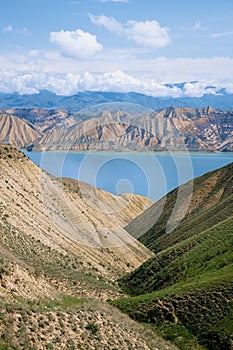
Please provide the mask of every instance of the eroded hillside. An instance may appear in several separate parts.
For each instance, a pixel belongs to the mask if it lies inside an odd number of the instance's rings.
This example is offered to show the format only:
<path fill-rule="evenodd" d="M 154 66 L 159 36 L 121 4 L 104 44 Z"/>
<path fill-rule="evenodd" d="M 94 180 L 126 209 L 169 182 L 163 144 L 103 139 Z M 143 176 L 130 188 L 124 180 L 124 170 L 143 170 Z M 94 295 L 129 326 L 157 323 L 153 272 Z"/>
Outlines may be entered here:
<path fill-rule="evenodd" d="M 77 182 L 67 179 L 63 182 L 51 176 L 44 172 L 21 153 L 9 146 L 1 145 L 1 202 L 0 206 L 1 214 L 1 253 L 12 262 L 18 261 L 20 269 L 39 270 L 41 278 L 45 278 L 43 270 L 48 269 L 47 283 L 60 284 L 71 292 L 81 296 L 96 295 L 96 290 L 92 282 L 97 283 L 100 278 L 107 278 L 113 280 L 124 271 L 132 270 L 150 257 L 152 253 L 128 234 L 122 227 L 134 217 L 153 203 L 149 199 L 134 195 L 130 196 L 115 196 L 82 183 L 81 188 Z M 99 292 L 101 299 L 109 297 L 99 283 Z M 66 264 L 70 269 L 70 277 L 66 276 Z M 86 274 L 90 274 L 90 279 L 94 280 L 89 284 Z M 20 289 L 16 288 L 16 294 L 22 295 Z M 41 262 L 41 255 L 45 257 Z M 54 275 L 51 269 L 57 272 Z"/>
<path fill-rule="evenodd" d="M 10 114 L 4 113 L 0 113 L 0 142 L 13 145 L 17 147 L 22 147 L 30 144 L 36 139 L 41 138 L 41 133 L 35 128 L 33 124 L 30 123 L 23 119 L 21 119 Z"/>
<path fill-rule="evenodd" d="M 130 271 L 154 254 L 133 239 L 122 229 L 123 225 L 151 204 L 147 198 L 134 196 L 130 199 L 128 195 L 118 197 L 99 190 L 97 196 L 93 187 L 70 179 L 58 180 L 43 172 L 20 152 L 8 145 L 0 145 L 0 183 L 1 187 L 0 222 L 0 347 L 11 349 L 86 349 L 87 345 L 91 349 L 131 349 L 165 350 L 176 349 L 176 347 L 166 342 L 149 330 L 141 326 L 103 301 L 122 295 L 115 279 L 125 271 Z M 94 207 L 90 206 L 93 201 Z"/>
<path fill-rule="evenodd" d="M 187 108 L 176 108 L 171 107 L 153 112 L 128 113 L 121 111 L 114 112 L 107 110 L 97 113 L 92 113 L 85 111 L 78 113 L 72 113 L 68 111 L 59 110 L 31 109 L 12 109 L 7 111 L 9 115 L 15 115 L 20 119 L 24 119 L 38 131 L 41 135 L 31 134 L 31 141 L 30 146 L 26 141 L 23 145 L 23 137 L 20 141 L 16 141 L 17 132 L 14 131 L 16 126 L 11 122 L 12 135 L 8 142 L 13 144 L 23 146 L 30 150 L 37 151 L 45 150 L 50 151 L 65 151 L 69 150 L 76 151 L 89 151 L 98 150 L 103 151 L 116 150 L 120 151 L 125 150 L 131 151 L 139 150 L 162 151 L 166 150 L 173 151 L 180 151 L 184 150 L 197 151 L 232 151 L 233 137 L 233 115 L 232 111 L 218 111 L 210 107 L 197 109 Z M 8 132 L 4 124 L 1 129 L 0 137 L 3 141 L 4 135 Z M 26 129 L 24 139 L 28 141 L 26 137 L 27 131 Z"/>
<path fill-rule="evenodd" d="M 70 127 L 60 125 L 56 131 L 56 127 L 52 133 L 46 134 L 35 142 L 33 150 L 88 150 L 133 150 L 137 149 L 160 150 L 182 150 L 187 149 L 191 151 L 231 151 L 233 139 L 233 114 L 229 112 L 216 111 L 212 108 L 195 109 L 181 108 L 169 108 L 156 112 L 132 115 L 128 113 L 104 111 L 98 115 L 98 118 L 92 118 L 81 123 L 77 122 L 68 126 Z"/>

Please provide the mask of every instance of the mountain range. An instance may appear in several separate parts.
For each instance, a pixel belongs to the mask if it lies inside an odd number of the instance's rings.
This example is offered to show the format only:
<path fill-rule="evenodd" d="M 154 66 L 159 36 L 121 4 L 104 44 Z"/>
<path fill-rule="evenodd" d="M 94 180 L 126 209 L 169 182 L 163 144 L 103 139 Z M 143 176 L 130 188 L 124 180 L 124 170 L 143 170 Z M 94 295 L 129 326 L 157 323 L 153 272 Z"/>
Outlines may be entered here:
<path fill-rule="evenodd" d="M 136 110 L 143 108 L 154 110 L 163 109 L 171 106 L 174 107 L 199 108 L 203 108 L 207 106 L 211 106 L 216 109 L 229 110 L 233 109 L 233 94 L 228 94 L 224 91 L 220 91 L 216 94 L 206 94 L 200 97 L 179 97 L 175 98 L 169 97 L 155 97 L 133 92 L 124 93 L 116 92 L 104 92 L 88 91 L 80 92 L 75 95 L 69 96 L 60 96 L 46 90 L 42 90 L 38 94 L 24 95 L 17 93 L 0 93 L 0 108 L 4 109 L 15 108 L 27 108 L 63 109 L 75 112 L 87 109 L 91 107 L 103 104 L 111 104 L 111 110 L 116 110 L 116 104 L 125 104 L 124 111 L 126 107 L 128 112 L 132 112 L 133 105 Z M 109 107 L 105 109 L 110 109 Z"/>
<path fill-rule="evenodd" d="M 89 349 L 202 350 L 233 350 L 233 253 L 233 163 L 204 175 L 178 187 L 157 202 L 139 195 L 127 194 L 116 196 L 85 183 L 68 178 L 55 178 L 38 167 L 18 149 L 22 148 L 32 151 L 167 151 L 188 151 L 233 152 L 233 113 L 230 95 L 224 94 L 215 99 L 215 108 L 203 106 L 183 107 L 169 106 L 164 98 L 165 107 L 154 110 L 152 97 L 137 94 L 85 93 L 80 96 L 63 97 L 44 91 L 37 95 L 23 96 L 15 94 L 2 97 L 0 116 L 0 336 L 0 349 L 85 349 Z M 216 104 L 229 101 L 229 109 L 223 109 Z M 57 108 L 63 104 L 67 109 Z"/>
<path fill-rule="evenodd" d="M 220 111 L 210 107 L 196 109 L 188 108 L 178 108 L 168 107 L 168 108 L 152 112 L 148 111 L 133 113 L 106 110 L 96 113 L 88 111 L 80 113 L 63 110 L 31 109 L 14 109 L 2 110 L 0 121 L 0 141 L 33 151 L 111 151 L 139 151 L 143 150 L 156 151 L 181 151 L 185 150 L 194 151 L 233 151 L 233 111 Z"/>

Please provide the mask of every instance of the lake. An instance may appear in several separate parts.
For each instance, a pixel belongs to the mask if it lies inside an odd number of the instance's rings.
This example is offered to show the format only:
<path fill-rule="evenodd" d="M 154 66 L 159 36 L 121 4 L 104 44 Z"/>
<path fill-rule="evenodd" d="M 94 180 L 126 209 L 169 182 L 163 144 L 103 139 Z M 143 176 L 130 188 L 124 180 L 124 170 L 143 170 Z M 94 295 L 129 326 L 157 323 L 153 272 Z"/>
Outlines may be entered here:
<path fill-rule="evenodd" d="M 120 194 L 126 192 L 137 193 L 148 197 L 154 200 L 157 200 L 179 185 L 184 183 L 191 179 L 201 175 L 207 172 L 221 167 L 233 161 L 233 154 L 229 153 L 164 153 L 160 152 L 156 153 L 149 152 L 141 153 L 127 153 L 121 152 L 117 153 L 99 152 L 82 153 L 68 152 L 25 152 L 26 155 L 36 164 L 48 172 L 58 177 L 68 177 L 83 181 L 110 192 L 114 194 Z"/>

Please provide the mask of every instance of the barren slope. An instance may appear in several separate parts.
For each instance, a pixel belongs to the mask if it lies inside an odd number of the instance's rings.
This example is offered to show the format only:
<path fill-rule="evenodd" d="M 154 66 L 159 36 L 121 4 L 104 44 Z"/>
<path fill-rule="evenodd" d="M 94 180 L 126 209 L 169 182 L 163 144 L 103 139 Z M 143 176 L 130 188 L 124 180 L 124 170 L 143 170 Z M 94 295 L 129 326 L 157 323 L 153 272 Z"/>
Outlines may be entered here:
<path fill-rule="evenodd" d="M 101 275 L 113 279 L 124 271 L 132 270 L 150 257 L 152 253 L 128 234 L 122 227 L 149 206 L 152 202 L 146 198 L 135 196 L 115 196 L 100 190 L 95 191 L 92 187 L 83 183 L 79 190 L 71 188 L 78 186 L 77 182 L 67 179 L 65 184 L 42 171 L 21 153 L 8 146 L 1 146 L 0 172 L 1 197 L 0 210 L 2 231 L 6 233 L 5 242 L 1 247 L 3 254 L 8 255 L 10 260 L 19 259 L 19 263 L 23 268 L 28 267 L 25 263 L 20 264 L 20 259 L 23 260 L 22 253 L 10 249 L 10 241 L 18 240 L 22 247 L 22 252 L 28 257 L 32 252 L 26 254 L 24 244 L 34 250 L 39 250 L 37 242 L 43 245 L 44 254 L 51 249 L 57 254 L 70 255 L 74 260 L 78 259 L 81 271 L 86 268 L 93 271 L 97 270 Z M 85 287 L 76 291 L 81 295 L 85 295 Z M 89 290 L 90 294 L 95 294 L 95 290 Z"/>
<path fill-rule="evenodd" d="M 21 147 L 31 144 L 34 140 L 40 137 L 41 135 L 35 128 L 32 124 L 29 123 L 24 120 L 9 114 L 2 114 L 4 113 L 0 114 L 0 142 L 4 143 L 8 143 L 20 148 Z"/>
<path fill-rule="evenodd" d="M 216 111 L 212 108 L 195 109 L 187 108 L 169 108 L 151 113 L 131 114 L 119 111 L 117 112 L 104 111 L 95 118 L 90 119 L 83 122 L 71 121 L 67 124 L 61 124 L 53 129 L 53 132 L 47 133 L 40 139 L 36 141 L 33 150 L 78 150 L 135 150 L 139 149 L 160 150 L 183 150 L 186 148 L 192 151 L 232 151 L 233 135 L 233 113 L 224 111 Z"/>
<path fill-rule="evenodd" d="M 125 271 L 133 269 L 152 255 L 145 247 L 131 239 L 121 226 L 152 203 L 148 200 L 134 195 L 129 202 L 129 195 L 117 197 L 99 190 L 96 195 L 94 187 L 66 178 L 63 183 L 43 172 L 21 153 L 7 145 L 0 145 L 0 184 L 1 188 L 0 211 L 0 348 L 9 349 L 88 349 L 127 349 L 168 350 L 177 348 L 160 338 L 151 331 L 138 324 L 111 306 L 96 299 L 104 300 L 122 295 L 114 279 Z M 105 238 L 101 230 L 105 232 Z"/>
<path fill-rule="evenodd" d="M 6 110 L 7 113 L 28 121 L 28 122 L 32 124 L 42 133 L 44 133 L 51 130 L 64 122 L 68 119 L 70 123 L 74 123 L 80 121 L 80 118 L 76 117 L 77 113 L 71 113 L 66 110 L 52 109 L 43 109 L 39 108 L 29 109 L 24 108 L 14 109 L 15 108 Z"/>

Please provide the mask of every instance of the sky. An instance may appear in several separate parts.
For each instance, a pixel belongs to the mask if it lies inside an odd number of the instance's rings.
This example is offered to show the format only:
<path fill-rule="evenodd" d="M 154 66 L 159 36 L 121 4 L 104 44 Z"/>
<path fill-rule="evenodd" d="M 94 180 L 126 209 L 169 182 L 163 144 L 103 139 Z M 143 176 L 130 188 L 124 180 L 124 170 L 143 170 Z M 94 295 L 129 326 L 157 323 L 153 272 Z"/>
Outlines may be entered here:
<path fill-rule="evenodd" d="M 233 0 L 198 0 L 194 1 L 180 0 L 0 0 L 0 92 L 27 94 L 37 93 L 44 88 L 60 95 L 71 95 L 81 91 L 119 91 L 124 92 L 133 91 L 155 96 L 201 96 L 205 93 L 217 94 L 224 87 L 228 93 L 233 93 Z M 173 83 L 187 82 L 182 89 Z"/>

